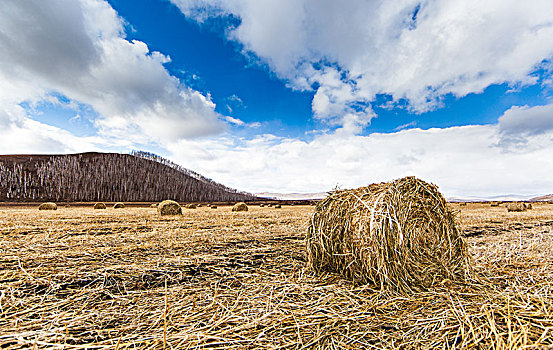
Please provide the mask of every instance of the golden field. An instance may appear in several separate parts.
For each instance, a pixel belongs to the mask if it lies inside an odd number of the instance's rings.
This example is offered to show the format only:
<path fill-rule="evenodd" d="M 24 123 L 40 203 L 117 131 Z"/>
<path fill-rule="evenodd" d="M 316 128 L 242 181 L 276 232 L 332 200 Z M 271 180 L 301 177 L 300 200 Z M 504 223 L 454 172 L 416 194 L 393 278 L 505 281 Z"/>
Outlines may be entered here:
<path fill-rule="evenodd" d="M 440 348 L 546 349 L 553 346 L 553 204 L 534 204 L 534 209 L 523 212 L 508 212 L 504 206 L 492 207 L 488 204 L 450 205 L 458 214 L 459 222 L 469 245 L 479 279 L 464 285 L 445 284 L 435 290 L 407 295 L 380 291 L 369 285 L 354 285 L 336 275 L 315 275 L 306 267 L 304 236 L 313 206 L 285 206 L 281 209 L 253 206 L 246 212 L 231 212 L 230 206 L 220 206 L 216 210 L 205 207 L 184 211 L 183 216 L 159 217 L 155 208 L 133 207 L 118 209 L 93 210 L 92 204 L 83 206 L 59 207 L 57 211 L 38 211 L 36 207 L 0 207 L 0 348 L 122 349 L 257 348 L 277 349 Z"/>

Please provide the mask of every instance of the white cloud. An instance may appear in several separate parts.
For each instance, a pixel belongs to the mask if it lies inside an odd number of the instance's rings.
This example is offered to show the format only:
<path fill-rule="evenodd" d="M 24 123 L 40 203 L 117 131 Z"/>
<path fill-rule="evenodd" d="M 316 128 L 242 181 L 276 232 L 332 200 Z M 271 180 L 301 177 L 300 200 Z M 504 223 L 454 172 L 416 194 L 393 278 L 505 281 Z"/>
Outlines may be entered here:
<path fill-rule="evenodd" d="M 4 154 L 65 153 L 92 151 L 100 150 L 99 144 L 102 143 L 103 147 L 118 146 L 114 144 L 109 144 L 97 137 L 77 137 L 66 131 L 28 118 L 25 113 L 22 107 L 13 105 L 10 109 L 0 108 L 0 153 Z"/>
<path fill-rule="evenodd" d="M 523 136 L 544 134 L 553 130 L 553 104 L 548 104 L 548 105 L 529 107 L 530 106 L 514 106 L 505 112 L 498 120 L 501 132 L 506 135 Z"/>
<path fill-rule="evenodd" d="M 229 37 L 242 43 L 245 51 L 254 54 L 295 88 L 308 89 L 313 84 L 318 85 L 313 105 L 315 116 L 332 124 L 348 122 L 346 115 L 365 113 L 365 117 L 350 118 L 349 122 L 366 123 L 373 117 L 372 110 L 358 111 L 355 107 L 356 102 L 371 103 L 377 94 L 391 94 L 395 100 L 407 99 L 412 109 L 420 112 L 440 106 L 440 98 L 449 93 L 459 97 L 482 91 L 491 84 L 507 83 L 516 85 L 536 83 L 536 78 L 530 74 L 542 61 L 553 57 L 553 2 L 546 0 L 525 1 L 511 0 L 456 0 L 452 1 L 424 0 L 373 1 L 359 0 L 340 2 L 329 0 L 222 0 L 212 1 L 190 0 L 171 0 L 184 14 L 202 21 L 208 16 L 231 14 L 240 17 L 241 23 L 229 33 Z"/>
<path fill-rule="evenodd" d="M 499 125 L 467 126 L 425 130 L 411 129 L 388 134 L 372 134 L 368 136 L 357 136 L 338 132 L 316 136 L 309 142 L 291 138 L 280 138 L 273 135 L 264 135 L 251 139 L 234 139 L 230 137 L 211 138 L 192 141 L 185 140 L 164 146 L 172 153 L 171 157 L 181 164 L 227 185 L 254 192 L 319 192 L 329 190 L 338 185 L 344 188 L 360 186 L 410 175 L 414 175 L 437 184 L 447 196 L 487 196 L 514 193 L 530 195 L 534 194 L 553 193 L 553 164 L 550 160 L 553 149 L 553 132 L 527 137 L 528 146 L 516 152 L 505 152 L 502 147 L 498 147 L 502 134 Z"/>
<path fill-rule="evenodd" d="M 163 139 L 174 140 L 218 133 L 224 129 L 224 123 L 220 121 L 209 96 L 205 96 L 184 86 L 164 68 L 163 64 L 169 62 L 170 58 L 158 52 L 151 52 L 146 44 L 138 40 L 129 41 L 125 39 L 123 21 L 108 3 L 102 0 L 85 0 L 75 1 L 53 0 L 48 1 L 34 0 L 24 1 L 9 0 L 0 2 L 0 107 L 7 109 L 24 101 L 33 103 L 48 99 L 51 93 L 61 94 L 74 101 L 89 105 L 100 115 L 95 122 L 101 136 L 108 137 L 130 138 L 133 142 L 148 142 Z"/>

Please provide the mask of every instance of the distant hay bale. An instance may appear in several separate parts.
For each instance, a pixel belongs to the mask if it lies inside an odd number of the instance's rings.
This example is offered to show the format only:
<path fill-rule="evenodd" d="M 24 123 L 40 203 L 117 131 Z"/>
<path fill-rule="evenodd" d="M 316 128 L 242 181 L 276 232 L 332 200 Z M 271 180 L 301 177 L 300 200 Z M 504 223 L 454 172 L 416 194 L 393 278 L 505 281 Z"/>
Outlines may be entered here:
<path fill-rule="evenodd" d="M 279 204 L 277 204 L 273 207 L 276 208 L 281 208 L 283 207 Z"/>
<path fill-rule="evenodd" d="M 186 206 L 185 204 L 185 209 L 195 209 L 198 207 L 194 204 L 187 204 Z"/>
<path fill-rule="evenodd" d="M 116 202 L 118 203 L 115 203 L 113 207 L 114 209 L 118 209 L 125 208 L 125 204 L 121 202 Z"/>
<path fill-rule="evenodd" d="M 465 202 L 460 202 L 459 205 L 462 206 L 467 206 L 467 203 Z"/>
<path fill-rule="evenodd" d="M 266 207 L 270 207 L 274 206 L 270 203 L 266 205 L 268 206 Z"/>
<path fill-rule="evenodd" d="M 526 207 L 524 203 L 518 202 L 507 203 L 507 211 L 510 212 L 522 212 L 526 210 Z"/>
<path fill-rule="evenodd" d="M 413 177 L 408 177 L 390 182 L 375 184 L 357 189 L 334 191 L 317 205 L 308 227 L 306 245 L 309 265 L 317 272 L 325 271 L 338 273 L 351 280 L 361 283 L 371 283 L 383 289 L 406 291 L 423 290 L 446 281 L 462 281 L 472 276 L 471 261 L 467 246 L 461 235 L 454 215 L 436 186 Z"/>
<path fill-rule="evenodd" d="M 157 208 L 158 214 L 159 214 L 163 216 L 168 215 L 178 215 L 182 214 L 182 209 L 180 205 L 175 201 L 171 200 L 165 200 L 160 203 L 159 204 Z"/>
<path fill-rule="evenodd" d="M 200 207 L 202 207 L 202 204 L 197 204 L 198 209 Z"/>
<path fill-rule="evenodd" d="M 210 208 L 213 209 L 217 209 L 217 206 L 212 204 L 211 206 L 210 204 Z"/>
<path fill-rule="evenodd" d="M 238 202 L 240 203 L 236 203 L 232 208 L 233 213 L 234 212 L 241 211 L 248 211 L 248 206 L 243 202 Z"/>
<path fill-rule="evenodd" d="M 158 207 L 158 203 L 154 203 L 149 206 L 152 208 L 157 208 Z"/>
<path fill-rule="evenodd" d="M 258 206 L 260 207 L 264 207 L 266 206 L 262 203 Z"/>
<path fill-rule="evenodd" d="M 490 206 L 493 207 L 499 207 L 499 202 L 491 202 Z"/>
<path fill-rule="evenodd" d="M 95 210 L 106 209 L 106 207 L 105 203 L 99 202 L 98 202 L 94 204 L 94 208 Z"/>
<path fill-rule="evenodd" d="M 533 207 L 531 203 L 525 203 L 525 206 L 527 210 L 529 210 L 533 209 Z"/>
<path fill-rule="evenodd" d="M 38 209 L 41 210 L 57 210 L 57 206 L 56 203 L 51 202 L 47 202 L 39 205 Z"/>

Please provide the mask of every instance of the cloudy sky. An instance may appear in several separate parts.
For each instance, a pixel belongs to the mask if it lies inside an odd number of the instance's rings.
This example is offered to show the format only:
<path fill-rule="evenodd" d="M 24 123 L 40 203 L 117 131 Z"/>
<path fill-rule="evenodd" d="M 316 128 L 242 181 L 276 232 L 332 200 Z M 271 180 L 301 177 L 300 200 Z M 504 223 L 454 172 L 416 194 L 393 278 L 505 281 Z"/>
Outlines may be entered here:
<path fill-rule="evenodd" d="M 553 192 L 553 2 L 549 0 L 392 0 L 110 0 L 4 0 L 0 2 L 0 153 L 61 153 L 91 151 L 129 152 L 136 149 L 154 152 L 226 185 L 253 192 L 317 192 L 339 187 L 344 189 L 413 174 L 438 185 L 447 196 L 539 195 Z"/>

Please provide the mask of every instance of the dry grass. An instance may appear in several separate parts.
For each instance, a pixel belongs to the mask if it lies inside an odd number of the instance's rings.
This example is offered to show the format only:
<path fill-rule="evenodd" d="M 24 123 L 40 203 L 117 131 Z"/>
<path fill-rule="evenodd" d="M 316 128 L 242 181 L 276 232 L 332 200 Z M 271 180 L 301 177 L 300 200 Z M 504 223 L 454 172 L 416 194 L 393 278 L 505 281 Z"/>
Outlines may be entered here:
<path fill-rule="evenodd" d="M 107 208 L 105 204 L 106 203 L 99 202 L 97 203 L 95 203 L 93 208 L 97 210 L 105 209 Z"/>
<path fill-rule="evenodd" d="M 158 214 L 163 215 L 161 216 L 170 215 L 181 215 L 182 213 L 182 209 L 180 205 L 176 201 L 170 200 L 165 200 L 158 204 L 157 210 Z"/>
<path fill-rule="evenodd" d="M 436 186 L 413 177 L 406 177 L 395 181 L 375 184 L 357 189 L 336 191 L 318 204 L 310 223 L 306 240 L 309 264 L 317 271 L 335 272 L 354 281 L 372 284 L 374 288 L 395 290 L 408 292 L 425 290 L 433 286 L 454 281 L 461 282 L 472 278 L 470 259 L 465 241 L 461 237 L 454 215 Z"/>
<path fill-rule="evenodd" d="M 236 203 L 232 208 L 232 211 L 236 211 L 234 212 L 241 211 L 248 211 L 248 206 L 243 202 L 238 202 L 240 203 Z"/>
<path fill-rule="evenodd" d="M 482 284 L 466 285 L 445 284 L 427 292 L 403 294 L 373 290 L 365 286 L 356 286 L 332 274 L 317 276 L 306 269 L 304 246 L 305 223 L 314 209 L 308 206 L 286 207 L 277 211 L 253 206 L 245 215 L 233 215 L 230 207 L 186 211 L 183 216 L 161 217 L 149 208 L 129 208 L 124 211 L 93 211 L 90 206 L 39 212 L 35 208 L 0 208 L 0 348 L 125 349 L 258 348 L 276 349 L 338 348 L 441 348 L 546 349 L 537 345 L 553 345 L 552 293 L 553 279 L 553 205 L 536 204 L 532 211 L 513 213 L 486 205 L 470 204 L 464 207 L 451 206 L 459 215 L 478 272 L 482 277 Z"/>
<path fill-rule="evenodd" d="M 56 203 L 51 202 L 47 202 L 39 205 L 38 209 L 41 210 L 57 210 L 57 206 Z"/>

